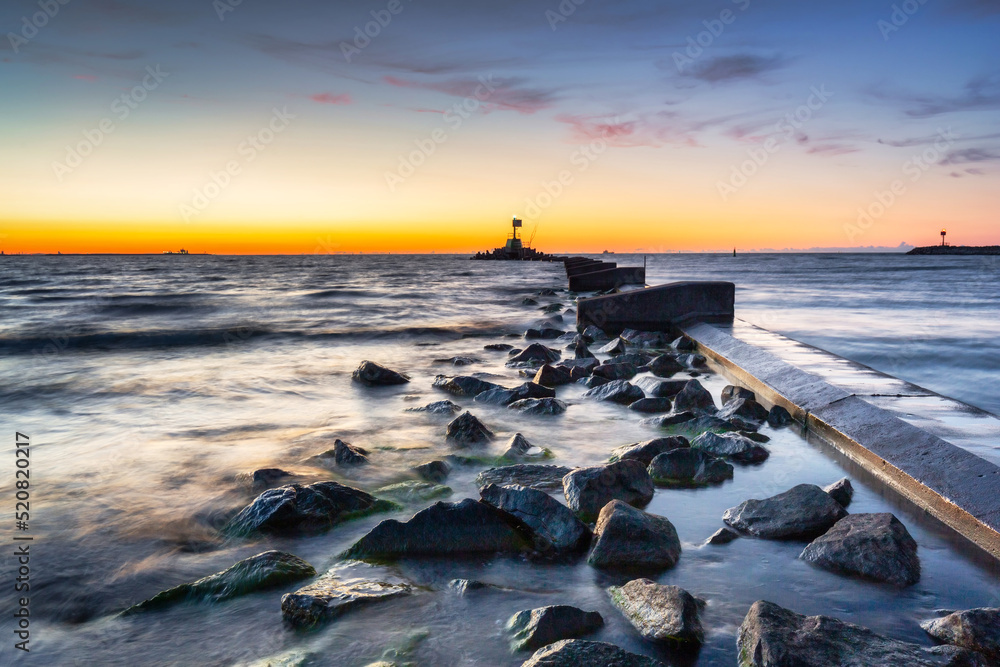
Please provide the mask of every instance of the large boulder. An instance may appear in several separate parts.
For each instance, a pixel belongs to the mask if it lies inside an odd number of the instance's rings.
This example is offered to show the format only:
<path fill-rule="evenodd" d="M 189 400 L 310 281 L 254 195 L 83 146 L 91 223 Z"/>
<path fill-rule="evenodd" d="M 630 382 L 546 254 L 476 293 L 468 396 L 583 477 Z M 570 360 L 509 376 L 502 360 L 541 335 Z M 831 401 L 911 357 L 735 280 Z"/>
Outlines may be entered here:
<path fill-rule="evenodd" d="M 544 364 L 537 372 L 534 377 L 533 381 L 537 384 L 548 387 L 554 387 L 569 384 L 573 381 L 571 371 L 566 366 L 553 366 L 550 364 Z"/>
<path fill-rule="evenodd" d="M 515 410 L 524 414 L 541 415 L 558 415 L 566 412 L 567 408 L 567 404 L 555 398 L 529 398 L 516 401 L 508 406 L 509 409 Z"/>
<path fill-rule="evenodd" d="M 473 415 L 468 410 L 448 424 L 446 439 L 460 447 L 464 447 L 476 444 L 486 443 L 494 438 L 494 434 Z"/>
<path fill-rule="evenodd" d="M 501 387 L 485 391 L 475 396 L 474 402 L 493 405 L 508 406 L 513 403 L 522 400 L 528 399 L 555 398 L 555 393 L 554 389 L 540 385 L 535 382 L 526 382 L 512 389 Z"/>
<path fill-rule="evenodd" d="M 960 647 L 976 651 L 993 660 L 995 664 L 1000 664 L 1000 608 L 978 608 L 954 612 L 943 617 L 921 622 L 921 627 L 937 640 Z"/>
<path fill-rule="evenodd" d="M 542 552 L 570 552 L 584 549 L 588 546 L 591 536 L 590 529 L 584 524 L 565 506 L 543 491 L 521 486 L 501 486 L 494 484 L 489 484 L 479 491 L 484 502 L 508 514 L 531 534 L 535 550 Z"/>
<path fill-rule="evenodd" d="M 336 568 L 314 582 L 299 590 L 282 596 L 281 603 L 282 618 L 295 627 L 310 628 L 362 606 L 410 594 L 415 590 L 412 584 L 396 576 L 386 575 L 377 579 L 344 575 L 353 574 L 349 568 Z"/>
<path fill-rule="evenodd" d="M 604 506 L 612 500 L 621 500 L 633 506 L 645 506 L 653 497 L 654 487 L 644 465 L 640 461 L 632 460 L 625 460 L 605 465 L 575 469 L 563 478 L 563 488 L 569 507 L 586 520 L 594 519 Z"/>
<path fill-rule="evenodd" d="M 659 584 L 647 579 L 635 579 L 622 586 L 608 588 L 613 603 L 640 634 L 644 638 L 652 641 L 694 645 L 701 644 L 704 638 L 704 631 L 700 619 L 700 611 L 706 603 L 677 586 Z"/>
<path fill-rule="evenodd" d="M 684 448 L 666 452 L 655 457 L 648 466 L 648 471 L 655 484 L 663 486 L 680 488 L 704 486 L 721 483 L 734 477 L 734 467 L 723 460 L 710 455 L 699 449 Z"/>
<path fill-rule="evenodd" d="M 953 647 L 940 647 L 929 649 L 876 634 L 873 630 L 824 616 L 806 617 L 767 601 L 760 600 L 753 604 L 738 631 L 737 645 L 740 667 L 891 667 L 986 667 L 987 663 L 978 654 Z"/>
<path fill-rule="evenodd" d="M 748 464 L 758 463 L 767 459 L 769 455 L 768 450 L 755 441 L 737 433 L 725 433 L 721 435 L 708 431 L 691 441 L 691 447 L 702 451 L 713 456 L 725 458 L 741 463 Z"/>
<path fill-rule="evenodd" d="M 533 343 L 509 359 L 507 363 L 508 366 L 516 365 L 520 364 L 525 365 L 540 365 L 557 361 L 561 355 L 558 351 L 549 348 L 539 343 Z"/>
<path fill-rule="evenodd" d="M 917 544 L 902 523 L 891 513 L 860 514 L 847 515 L 838 521 L 832 528 L 809 544 L 801 554 L 799 558 L 828 570 L 901 586 L 913 585 L 920 579 L 920 563 L 917 553 Z"/>
<path fill-rule="evenodd" d="M 344 553 L 346 557 L 359 559 L 374 558 L 379 559 L 418 556 L 433 556 L 480 553 L 517 552 L 525 550 L 529 544 L 506 514 L 487 504 L 470 499 L 455 503 L 439 502 L 417 513 L 405 523 L 392 519 L 381 522 Z"/>
<path fill-rule="evenodd" d="M 377 498 L 363 491 L 331 481 L 306 485 L 292 484 L 265 491 L 229 521 L 222 531 L 233 536 L 246 536 L 256 533 L 285 534 L 313 534 L 321 532 L 346 519 L 396 508 L 395 504 Z"/>
<path fill-rule="evenodd" d="M 625 380 L 614 380 L 607 383 L 587 391 L 584 395 L 585 398 L 592 398 L 601 401 L 607 401 L 627 405 L 641 399 L 645 396 L 642 390 Z"/>
<path fill-rule="evenodd" d="M 660 355 L 649 362 L 648 366 L 650 372 L 657 376 L 665 378 L 669 378 L 678 373 L 686 369 L 671 355 Z"/>
<path fill-rule="evenodd" d="M 636 380 L 634 384 L 643 390 L 648 397 L 659 398 L 670 398 L 675 396 L 684 388 L 688 381 L 686 380 L 663 380 L 653 377 L 643 377 Z"/>
<path fill-rule="evenodd" d="M 516 485 L 545 490 L 553 490 L 562 488 L 564 477 L 572 471 L 568 468 L 554 465 L 534 464 L 517 464 L 488 469 L 479 473 L 476 478 L 476 482 L 480 490 L 489 484 L 508 485 Z"/>
<path fill-rule="evenodd" d="M 681 553 L 681 545 L 675 528 L 668 519 L 639 510 L 621 501 L 613 500 L 602 508 L 595 527 L 595 542 L 587 561 L 594 567 L 613 569 L 662 569 L 672 567 L 677 563 Z"/>
<path fill-rule="evenodd" d="M 352 374 L 352 379 L 360 383 L 370 386 L 393 385 L 403 384 L 409 382 L 409 377 L 379 364 L 374 362 L 365 360 L 359 366 Z"/>
<path fill-rule="evenodd" d="M 522 663 L 521 667 L 665 667 L 664 663 L 648 657 L 632 653 L 610 643 L 591 641 L 579 639 L 560 640 L 537 650 L 530 659 Z"/>
<path fill-rule="evenodd" d="M 813 539 L 824 533 L 848 514 L 844 508 L 819 487 L 811 484 L 800 484 L 785 492 L 763 500 L 751 499 L 725 511 L 723 519 L 726 524 L 741 532 L 765 539 Z"/>
<path fill-rule="evenodd" d="M 611 380 L 628 380 L 637 375 L 638 371 L 635 365 L 631 363 L 606 363 L 597 366 L 593 370 L 593 375 Z"/>
<path fill-rule="evenodd" d="M 619 446 L 612 451 L 609 461 L 614 462 L 620 460 L 635 459 L 648 466 L 653 459 L 660 454 L 682 448 L 690 447 L 688 441 L 682 437 L 665 437 Z"/>
<path fill-rule="evenodd" d="M 191 583 L 182 584 L 161 592 L 153 597 L 130 607 L 124 611 L 125 615 L 162 608 L 182 601 L 205 600 L 216 602 L 298 581 L 314 576 L 317 572 L 309 563 L 289 553 L 270 550 L 240 561 L 224 571 L 203 578 Z"/>
<path fill-rule="evenodd" d="M 844 507 L 848 507 L 852 500 L 854 491 L 851 481 L 845 477 L 823 488 L 823 490 L 829 494 L 839 503 Z"/>
<path fill-rule="evenodd" d="M 716 413 L 716 407 L 713 399 L 710 393 L 701 384 L 698 380 L 693 379 L 688 381 L 680 392 L 674 398 L 675 406 L 674 410 L 678 412 L 689 411 L 698 411 L 712 413 Z"/>
<path fill-rule="evenodd" d="M 437 375 L 433 383 L 433 386 L 458 396 L 474 397 L 483 392 L 495 389 L 504 389 L 500 385 L 471 376 L 463 376 L 449 377 L 442 375 Z"/>
<path fill-rule="evenodd" d="M 562 605 L 555 605 L 520 611 L 513 615 L 506 624 L 506 631 L 511 635 L 511 647 L 513 651 L 536 650 L 560 640 L 580 637 L 592 633 L 604 625 L 603 617 L 597 612 L 587 612 L 572 606 Z"/>

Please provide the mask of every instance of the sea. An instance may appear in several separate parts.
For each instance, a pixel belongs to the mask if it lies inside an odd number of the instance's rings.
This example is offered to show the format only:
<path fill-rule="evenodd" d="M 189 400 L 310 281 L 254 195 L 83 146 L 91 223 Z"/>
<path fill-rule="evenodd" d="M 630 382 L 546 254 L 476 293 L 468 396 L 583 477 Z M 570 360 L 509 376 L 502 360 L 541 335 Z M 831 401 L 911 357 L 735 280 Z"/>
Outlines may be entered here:
<path fill-rule="evenodd" d="M 411 478 L 410 466 L 454 453 L 443 437 L 448 419 L 406 409 L 449 398 L 476 413 L 499 437 L 488 453 L 497 454 L 516 431 L 553 453 L 552 463 L 571 467 L 601 463 L 615 446 L 658 436 L 627 408 L 585 400 L 581 386 L 558 389 L 569 410 L 561 416 L 529 416 L 447 395 L 431 386 L 436 374 L 477 374 L 510 387 L 525 381 L 489 343 L 524 344 L 520 334 L 548 317 L 544 307 L 574 308 L 561 264 L 473 261 L 458 255 L 321 255 L 295 256 L 0 256 L 0 413 L 3 429 L 0 594 L 0 664 L 15 664 L 16 560 L 12 537 L 30 537 L 30 660 L 49 665 L 203 665 L 299 664 L 361 667 L 380 660 L 413 665 L 520 665 L 530 654 L 511 653 L 503 624 L 518 610 L 565 603 L 602 613 L 606 625 L 591 637 L 677 665 L 735 665 L 737 628 L 751 603 L 766 598 L 801 613 L 831 615 L 900 639 L 932 646 L 917 623 L 945 609 L 1000 605 L 1000 568 L 968 543 L 883 486 L 825 444 L 790 428 L 764 429 L 772 455 L 764 465 L 737 468 L 734 480 L 716 488 L 658 491 L 647 511 L 670 518 L 684 544 L 680 563 L 652 578 L 682 587 L 705 600 L 706 640 L 700 651 L 682 653 L 643 641 L 611 603 L 605 588 L 633 577 L 592 569 L 584 558 L 561 563 L 506 557 L 407 560 L 371 568 L 371 577 L 388 570 L 419 585 L 415 595 L 363 607 L 307 633 L 282 624 L 280 598 L 297 584 L 221 602 L 195 601 L 124 618 L 118 612 L 167 588 L 211 574 L 268 548 L 290 551 L 324 571 L 339 564 L 339 554 L 384 518 L 405 519 L 431 502 L 409 501 L 401 511 L 353 520 L 315 537 L 238 539 L 224 537 L 218 527 L 256 495 L 241 484 L 240 473 L 271 466 L 291 471 L 301 483 L 331 478 L 369 491 Z M 661 254 L 606 256 L 622 265 L 646 265 L 648 283 L 710 279 L 736 282 L 737 317 L 1000 415 L 1000 257 L 909 256 L 898 254 Z M 722 547 L 703 546 L 726 508 L 806 482 L 826 485 L 846 475 L 856 486 L 851 512 L 894 512 L 918 541 L 923 570 L 921 582 L 905 590 L 854 580 L 816 569 L 797 558 L 803 543 L 742 539 Z M 17 433 L 30 439 L 30 520 L 23 530 L 14 522 Z M 370 450 L 373 463 L 354 469 L 322 469 L 309 461 L 339 438 Z M 409 385 L 368 389 L 351 381 L 351 372 L 366 358 L 411 375 Z M 455 466 L 448 480 L 452 500 L 477 496 L 476 466 Z M 457 596 L 447 584 L 462 577 L 499 586 L 480 595 Z M 727 379 L 710 372 L 699 378 L 718 400 Z M 571 331 L 574 317 L 567 312 L 560 326 Z M 471 365 L 455 367 L 455 356 L 472 358 Z"/>

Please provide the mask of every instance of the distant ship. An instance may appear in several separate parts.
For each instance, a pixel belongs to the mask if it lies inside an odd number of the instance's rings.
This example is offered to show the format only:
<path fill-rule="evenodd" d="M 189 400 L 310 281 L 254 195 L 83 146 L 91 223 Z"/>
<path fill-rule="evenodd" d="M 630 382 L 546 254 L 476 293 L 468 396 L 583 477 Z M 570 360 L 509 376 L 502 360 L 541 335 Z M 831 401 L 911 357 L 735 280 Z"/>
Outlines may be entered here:
<path fill-rule="evenodd" d="M 605 255 L 610 255 L 615 254 L 614 251 L 612 251 L 604 250 L 602 254 Z"/>
<path fill-rule="evenodd" d="M 181 249 L 177 252 L 171 251 L 163 251 L 163 254 L 173 254 L 188 255 L 189 253 L 186 249 Z"/>

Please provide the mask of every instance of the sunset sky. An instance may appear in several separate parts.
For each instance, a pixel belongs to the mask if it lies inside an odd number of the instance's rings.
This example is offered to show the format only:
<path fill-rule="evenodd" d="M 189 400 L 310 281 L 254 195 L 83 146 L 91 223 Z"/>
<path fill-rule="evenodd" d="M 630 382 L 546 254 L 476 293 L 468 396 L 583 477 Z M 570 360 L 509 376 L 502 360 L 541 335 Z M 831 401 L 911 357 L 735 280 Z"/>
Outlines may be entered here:
<path fill-rule="evenodd" d="M 779 0 L 620 2 L 597 0 L 463 2 L 432 0 L 344 2 L 237 0 L 5 0 L 0 11 L 0 243 L 6 252 L 154 252 L 181 248 L 218 253 L 473 251 L 501 245 L 512 214 L 523 218 L 537 248 L 552 252 L 701 250 L 920 245 L 937 244 L 942 226 L 955 244 L 1000 244 L 1000 2 L 992 0 L 808 3 Z"/>

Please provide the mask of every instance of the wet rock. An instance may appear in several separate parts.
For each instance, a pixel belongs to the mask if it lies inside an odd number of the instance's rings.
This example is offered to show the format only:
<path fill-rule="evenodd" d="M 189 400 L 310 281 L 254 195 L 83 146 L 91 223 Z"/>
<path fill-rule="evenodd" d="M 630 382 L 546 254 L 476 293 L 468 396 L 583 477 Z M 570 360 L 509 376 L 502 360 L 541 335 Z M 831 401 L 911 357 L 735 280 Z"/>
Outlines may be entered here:
<path fill-rule="evenodd" d="M 591 641 L 579 639 L 560 640 L 538 650 L 520 667 L 665 667 L 664 663 L 648 657 L 632 653 L 610 643 Z"/>
<path fill-rule="evenodd" d="M 557 296 L 557 291 L 551 288 L 545 288 L 536 293 L 537 296 Z"/>
<path fill-rule="evenodd" d="M 296 534 L 315 534 L 343 521 L 354 517 L 397 508 L 394 504 L 377 498 L 363 491 L 334 482 L 328 481 L 305 485 L 293 484 L 265 491 L 229 521 L 223 530 L 227 534 L 241 536 L 257 533 Z"/>
<path fill-rule="evenodd" d="M 523 335 L 525 340 L 536 340 L 540 339 L 547 340 L 553 340 L 558 338 L 566 332 L 562 330 L 550 327 L 543 327 L 539 329 L 533 328 L 527 329 Z"/>
<path fill-rule="evenodd" d="M 721 435 L 710 432 L 706 432 L 694 439 L 691 444 L 692 448 L 701 450 L 713 456 L 720 457 L 746 464 L 758 463 L 765 460 L 770 456 L 768 450 L 755 441 L 736 433 L 725 433 Z"/>
<path fill-rule="evenodd" d="M 596 358 L 587 358 L 583 359 L 562 360 L 558 365 L 572 369 L 579 368 L 589 373 L 601 363 Z"/>
<path fill-rule="evenodd" d="M 558 415 L 566 412 L 567 408 L 567 404 L 555 398 L 530 398 L 516 401 L 508 406 L 509 409 L 515 410 L 524 414 L 539 415 Z"/>
<path fill-rule="evenodd" d="M 617 355 L 624 354 L 627 350 L 627 345 L 625 341 L 619 337 L 617 337 L 596 350 L 599 353 L 609 355 L 613 357 Z"/>
<path fill-rule="evenodd" d="M 666 334 L 659 332 L 654 332 L 640 331 L 633 329 L 625 329 L 619 336 L 631 345 L 650 348 L 667 347 L 670 341 Z"/>
<path fill-rule="evenodd" d="M 687 384 L 688 380 L 663 380 L 652 377 L 644 377 L 636 380 L 635 385 L 641 388 L 647 396 L 657 398 L 671 398 L 677 395 Z"/>
<path fill-rule="evenodd" d="M 921 627 L 937 640 L 959 647 L 979 652 L 996 663 L 1000 663 L 1000 608 L 978 608 L 955 612 L 943 617 L 922 622 Z"/>
<path fill-rule="evenodd" d="M 525 550 L 529 544 L 510 522 L 506 515 L 490 505 L 470 499 L 455 503 L 439 502 L 417 513 L 409 521 L 401 522 L 393 519 L 382 521 L 344 553 L 347 558 L 388 558 L 482 553 L 517 552 Z"/>
<path fill-rule="evenodd" d="M 852 500 L 854 491 L 850 480 L 845 477 L 823 488 L 823 490 L 836 500 L 839 504 L 845 508 L 849 506 Z"/>
<path fill-rule="evenodd" d="M 632 403 L 645 397 L 642 390 L 625 380 L 614 380 L 602 385 L 591 389 L 584 394 L 584 398 L 590 398 L 602 401 L 607 401 L 627 405 Z"/>
<path fill-rule="evenodd" d="M 554 387 L 568 384 L 572 382 L 571 372 L 566 366 L 553 366 L 549 364 L 544 364 L 537 372 L 534 377 L 533 381 L 537 384 L 548 387 Z"/>
<path fill-rule="evenodd" d="M 653 498 L 654 488 L 645 466 L 639 461 L 633 460 L 625 460 L 605 465 L 581 468 L 572 471 L 563 478 L 563 490 L 569 507 L 586 520 L 596 517 L 603 507 L 613 500 L 620 500 L 635 506 L 645 506 Z"/>
<path fill-rule="evenodd" d="M 552 303 L 545 306 L 539 309 L 546 313 L 554 313 L 561 312 L 564 306 L 560 303 Z"/>
<path fill-rule="evenodd" d="M 685 336 L 681 336 L 671 342 L 671 347 L 679 351 L 692 351 L 696 349 L 696 344 L 689 338 Z"/>
<path fill-rule="evenodd" d="M 751 430 L 757 430 L 766 420 L 769 413 L 766 409 L 754 400 L 749 398 L 735 398 L 726 403 L 723 407 L 716 415 L 718 418 L 731 421 L 738 423 L 742 422 L 752 426 Z"/>
<path fill-rule="evenodd" d="M 506 624 L 506 630 L 511 636 L 511 647 L 513 651 L 536 650 L 560 640 L 580 637 L 591 633 L 603 626 L 604 622 L 599 612 L 586 612 L 573 606 L 557 605 L 521 611 L 513 615 Z"/>
<path fill-rule="evenodd" d="M 381 487 L 374 490 L 374 494 L 381 497 L 386 497 L 401 502 L 425 502 L 450 496 L 453 492 L 450 487 L 434 483 L 409 480 Z"/>
<path fill-rule="evenodd" d="M 570 349 L 573 353 L 575 359 L 594 359 L 595 356 L 589 349 L 586 342 L 582 338 L 574 342 Z"/>
<path fill-rule="evenodd" d="M 442 375 L 437 375 L 433 383 L 433 386 L 458 396 L 474 397 L 483 392 L 495 389 L 504 389 L 500 385 L 470 376 L 463 376 L 449 377 Z"/>
<path fill-rule="evenodd" d="M 586 327 L 581 334 L 584 338 L 586 340 L 591 343 L 598 342 L 607 341 L 608 337 L 603 330 L 593 325 L 591 325 Z"/>
<path fill-rule="evenodd" d="M 742 398 L 756 401 L 756 396 L 754 392 L 748 389 L 741 387 L 732 385 L 728 385 L 721 391 L 721 398 L 723 405 L 724 405 L 737 398 Z"/>
<path fill-rule="evenodd" d="M 482 488 L 489 484 L 506 485 L 518 485 L 543 490 L 550 490 L 561 489 L 563 485 L 562 479 L 572 470 L 562 466 L 539 464 L 516 464 L 508 466 L 493 468 L 480 472 L 476 478 L 477 487 Z"/>
<path fill-rule="evenodd" d="M 549 454 L 548 450 L 532 445 L 521 433 L 517 433 L 508 440 L 508 444 L 502 458 L 514 459 L 530 457 L 543 457 Z"/>
<path fill-rule="evenodd" d="M 650 414 L 671 412 L 672 401 L 668 398 L 643 398 L 628 405 L 630 410 L 642 413 Z"/>
<path fill-rule="evenodd" d="M 612 569 L 662 569 L 672 567 L 677 563 L 681 553 L 681 545 L 675 528 L 666 517 L 649 514 L 618 500 L 613 500 L 602 508 L 595 527 L 595 541 L 587 562 L 594 567 Z"/>
<path fill-rule="evenodd" d="M 689 411 L 715 413 L 716 409 L 712 396 L 701 384 L 698 380 L 693 379 L 688 381 L 680 392 L 674 397 L 675 405 L 675 410 L 678 412 Z"/>
<path fill-rule="evenodd" d="M 624 363 L 631 364 L 637 367 L 647 368 L 647 365 L 655 358 L 651 355 L 643 352 L 628 352 L 614 357 L 607 362 L 610 363 Z"/>
<path fill-rule="evenodd" d="M 776 405 L 772 407 L 768 414 L 767 422 L 773 429 L 792 424 L 794 421 L 790 414 L 785 408 Z"/>
<path fill-rule="evenodd" d="M 388 368 L 377 363 L 366 360 L 362 362 L 352 375 L 352 379 L 363 384 L 371 386 L 394 385 L 408 383 L 409 377 Z"/>
<path fill-rule="evenodd" d="M 222 572 L 214 574 L 191 583 L 183 584 L 164 591 L 151 598 L 126 609 L 121 615 L 127 615 L 161 608 L 184 601 L 205 600 L 217 602 L 302 580 L 313 576 L 317 573 L 309 563 L 289 553 L 270 550 L 240 561 Z"/>
<path fill-rule="evenodd" d="M 494 438 L 494 434 L 473 415 L 468 410 L 448 424 L 446 438 L 451 442 L 461 447 L 488 442 Z"/>
<path fill-rule="evenodd" d="M 835 665 L 845 667 L 904 666 L 909 667 L 985 667 L 987 663 L 972 652 L 952 647 L 940 647 L 929 649 L 876 634 L 872 630 L 825 616 L 806 617 L 761 599 L 752 605 L 738 632 L 737 644 L 740 667 L 825 667 Z"/>
<path fill-rule="evenodd" d="M 526 306 L 537 306 L 539 302 L 534 299 L 529 297 L 525 297 L 521 302 L 521 305 Z"/>
<path fill-rule="evenodd" d="M 559 360 L 561 354 L 557 351 L 549 348 L 539 343 L 533 343 L 517 354 L 511 357 L 507 364 L 508 365 L 523 363 L 528 364 L 541 365 L 545 363 L 551 363 Z"/>
<path fill-rule="evenodd" d="M 648 366 L 650 372 L 657 376 L 661 377 L 668 378 L 679 372 L 683 372 L 684 368 L 675 358 L 669 355 L 660 355 L 649 362 Z"/>
<path fill-rule="evenodd" d="M 285 594 L 281 600 L 282 618 L 295 627 L 309 628 L 363 606 L 411 594 L 414 590 L 412 585 L 401 578 L 387 575 L 378 579 L 346 577 L 340 573 L 349 571 L 335 569 L 311 584 L 293 593 Z"/>
<path fill-rule="evenodd" d="M 263 468 L 247 473 L 242 473 L 237 476 L 237 481 L 244 487 L 255 491 L 272 486 L 281 480 L 292 476 L 292 473 L 276 468 Z"/>
<path fill-rule="evenodd" d="M 332 454 L 332 458 L 336 465 L 341 466 L 347 466 L 367 464 L 369 460 L 368 456 L 369 452 L 363 448 L 354 446 L 339 439 L 334 442 L 334 448 L 319 456 L 323 457 Z"/>
<path fill-rule="evenodd" d="M 742 430 L 737 432 L 738 434 L 755 442 L 762 443 L 768 443 L 771 439 L 767 436 L 763 434 L 753 431 L 748 431 Z"/>
<path fill-rule="evenodd" d="M 513 389 L 501 388 L 493 389 L 479 394 L 474 398 L 474 402 L 495 405 L 508 406 L 517 401 L 534 398 L 555 398 L 555 390 L 533 382 L 526 382 Z"/>
<path fill-rule="evenodd" d="M 718 484 L 733 478 L 733 466 L 720 459 L 710 455 L 699 449 L 678 449 L 658 455 L 650 464 L 648 471 L 655 484 L 668 487 L 687 488 Z"/>
<path fill-rule="evenodd" d="M 460 579 L 454 579 L 449 582 L 448 587 L 450 589 L 460 596 L 465 596 L 471 593 L 489 590 L 505 590 L 502 587 L 476 580 Z"/>
<path fill-rule="evenodd" d="M 682 437 L 665 437 L 620 446 L 614 449 L 609 458 L 610 462 L 633 459 L 638 461 L 647 466 L 657 455 L 678 449 L 690 447 L 688 441 Z"/>
<path fill-rule="evenodd" d="M 686 644 L 700 644 L 704 638 L 704 632 L 700 619 L 700 611 L 705 605 L 704 601 L 697 599 L 685 590 L 675 586 L 657 584 L 647 579 L 635 579 L 622 586 L 608 588 L 612 601 L 644 639 L 653 641 Z"/>
<path fill-rule="evenodd" d="M 805 548 L 800 556 L 803 560 L 831 571 L 901 586 L 911 585 L 920 580 L 920 563 L 917 553 L 917 545 L 902 523 L 891 513 L 859 514 L 847 515 Z"/>
<path fill-rule="evenodd" d="M 593 375 L 611 380 L 628 380 L 635 376 L 638 372 L 636 366 L 630 363 L 606 363 L 598 366 L 593 369 Z"/>
<path fill-rule="evenodd" d="M 692 369 L 707 367 L 707 360 L 702 354 L 685 354 L 677 356 L 677 361 L 686 367 Z"/>
<path fill-rule="evenodd" d="M 753 499 L 745 501 L 736 507 L 727 509 L 722 518 L 725 523 L 740 532 L 767 539 L 813 539 L 824 533 L 848 514 L 844 508 L 819 487 L 811 484 L 800 484 L 785 492 L 763 500 Z"/>
<path fill-rule="evenodd" d="M 566 507 L 543 491 L 521 486 L 501 486 L 494 484 L 488 484 L 479 491 L 484 502 L 508 514 L 531 534 L 534 550 L 541 552 L 572 552 L 584 549 L 589 545 L 591 534 L 589 528 L 584 524 Z"/>
<path fill-rule="evenodd" d="M 593 389 L 607 384 L 611 381 L 604 378 L 593 376 L 579 379 L 577 382 L 585 386 L 589 389 Z"/>
<path fill-rule="evenodd" d="M 439 460 L 433 460 L 413 467 L 412 470 L 423 479 L 435 483 L 440 483 L 446 480 L 451 471 L 451 467 L 447 462 Z"/>
<path fill-rule="evenodd" d="M 482 362 L 482 360 L 477 358 L 460 356 L 449 357 L 451 358 L 437 359 L 433 360 L 435 364 L 449 364 L 455 366 L 465 366 L 477 364 Z"/>
<path fill-rule="evenodd" d="M 727 527 L 721 528 L 706 540 L 705 545 L 722 545 L 727 544 L 739 538 L 741 534 Z"/>
<path fill-rule="evenodd" d="M 444 400 L 431 403 L 421 407 L 413 408 L 407 408 L 405 412 L 424 412 L 436 415 L 450 415 L 461 410 L 460 406 L 448 400 Z"/>
<path fill-rule="evenodd" d="M 512 358 L 519 354 L 523 351 L 521 348 L 512 347 L 508 352 L 508 357 Z"/>
<path fill-rule="evenodd" d="M 495 351 L 507 351 L 511 350 L 515 346 L 505 343 L 494 343 L 492 344 L 488 344 L 484 346 L 484 350 Z"/>

